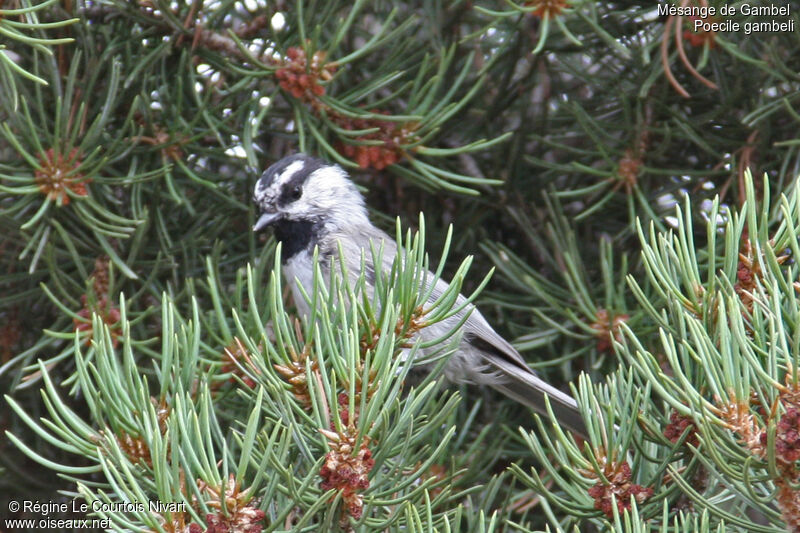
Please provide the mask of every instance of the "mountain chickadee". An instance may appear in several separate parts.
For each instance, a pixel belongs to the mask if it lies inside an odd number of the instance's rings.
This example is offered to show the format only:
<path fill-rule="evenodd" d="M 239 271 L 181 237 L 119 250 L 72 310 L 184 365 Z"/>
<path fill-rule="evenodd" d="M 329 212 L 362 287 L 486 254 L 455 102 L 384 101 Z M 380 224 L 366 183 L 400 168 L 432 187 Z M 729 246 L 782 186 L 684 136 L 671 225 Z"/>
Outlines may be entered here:
<path fill-rule="evenodd" d="M 362 254 L 366 257 L 367 268 L 375 271 L 371 260 L 370 241 L 374 242 L 377 250 L 383 244 L 383 272 L 390 269 L 397 250 L 395 240 L 370 222 L 362 196 L 341 167 L 303 154 L 297 154 L 281 159 L 266 170 L 255 185 L 254 200 L 260 212 L 253 230 L 258 231 L 268 226 L 274 226 L 276 239 L 282 242 L 283 274 L 292 288 L 295 302 L 300 313 L 308 315 L 310 310 L 296 283 L 310 290 L 313 286 L 313 253 L 316 245 L 320 258 L 338 257 L 339 245 L 352 276 L 358 276 Z M 424 340 L 433 340 L 455 327 L 465 313 L 471 313 L 462 327 L 462 339 L 456 352 L 451 356 L 444 369 L 445 378 L 453 382 L 489 385 L 511 398 L 547 416 L 544 395 L 548 396 L 554 414 L 561 424 L 586 437 L 587 431 L 574 399 L 540 379 L 527 365 L 517 350 L 495 332 L 479 311 L 470 305 L 454 316 L 418 332 Z M 449 285 L 439 278 L 430 297 L 436 299 Z M 328 273 L 330 262 L 319 261 L 324 274 Z M 456 305 L 463 304 L 465 297 L 460 295 Z"/>

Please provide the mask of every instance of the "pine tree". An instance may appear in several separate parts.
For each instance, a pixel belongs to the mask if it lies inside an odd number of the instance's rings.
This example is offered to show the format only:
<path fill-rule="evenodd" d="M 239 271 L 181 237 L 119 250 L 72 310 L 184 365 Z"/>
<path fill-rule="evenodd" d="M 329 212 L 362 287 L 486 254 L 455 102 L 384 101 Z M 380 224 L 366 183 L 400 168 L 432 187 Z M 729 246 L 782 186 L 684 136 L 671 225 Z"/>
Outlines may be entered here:
<path fill-rule="evenodd" d="M 87 518 L 115 531 L 800 531 L 800 432 L 798 235 L 800 231 L 800 44 L 797 6 L 777 3 L 769 14 L 750 13 L 752 4 L 715 2 L 599 3 L 578 0 L 369 2 L 256 0 L 203 2 L 4 0 L 0 4 L 0 376 L 3 390 L 0 517 L 32 519 Z M 368 301 L 341 276 L 318 280 L 311 317 L 299 317 L 280 274 L 279 246 L 271 236 L 253 233 L 252 186 L 269 163 L 300 150 L 339 164 L 363 187 L 376 224 L 394 234 L 404 250 Z M 440 369 L 457 344 L 457 330 L 425 362 L 434 370 L 421 374 L 413 333 L 452 314 L 457 292 L 472 295 L 492 324 L 518 347 L 538 373 L 575 394 L 591 432 L 586 442 L 486 389 L 442 384 Z M 428 308 L 420 288 L 424 268 L 452 281 L 451 290 Z M 50 511 L 14 506 L 18 502 L 51 503 Z M 721 22 L 739 24 L 735 32 L 711 27 Z"/>

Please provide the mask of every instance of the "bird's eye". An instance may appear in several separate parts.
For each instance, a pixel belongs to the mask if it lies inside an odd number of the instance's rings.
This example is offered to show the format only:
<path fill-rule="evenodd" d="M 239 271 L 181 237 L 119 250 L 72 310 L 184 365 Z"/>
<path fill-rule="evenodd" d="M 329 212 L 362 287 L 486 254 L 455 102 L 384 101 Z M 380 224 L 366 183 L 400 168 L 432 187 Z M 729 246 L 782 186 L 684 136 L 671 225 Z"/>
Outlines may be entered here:
<path fill-rule="evenodd" d="M 290 197 L 292 201 L 298 200 L 301 197 L 302 193 L 302 188 L 299 184 L 291 190 Z"/>

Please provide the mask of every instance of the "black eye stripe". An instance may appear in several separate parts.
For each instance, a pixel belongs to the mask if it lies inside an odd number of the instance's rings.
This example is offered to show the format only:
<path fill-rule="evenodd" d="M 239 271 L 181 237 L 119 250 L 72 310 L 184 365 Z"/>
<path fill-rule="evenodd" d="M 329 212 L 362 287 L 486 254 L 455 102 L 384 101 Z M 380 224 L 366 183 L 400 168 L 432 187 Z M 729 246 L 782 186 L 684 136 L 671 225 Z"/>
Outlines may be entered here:
<path fill-rule="evenodd" d="M 319 169 L 323 167 L 324 163 L 316 159 L 308 158 L 303 160 L 304 166 L 300 169 L 293 173 L 291 177 L 281 186 L 281 191 L 278 200 L 278 205 L 285 205 L 299 199 L 302 195 L 303 188 L 309 176 Z"/>
<path fill-rule="evenodd" d="M 281 190 L 281 193 L 278 200 L 280 204 L 285 204 L 297 200 L 301 197 L 302 193 L 302 185 L 299 184 L 285 183 Z"/>
<path fill-rule="evenodd" d="M 305 168 L 295 173 L 281 188 L 281 191 L 278 200 L 278 205 L 285 205 L 299 199 L 302 194 L 302 187 L 311 172 L 308 172 L 306 168 Z"/>

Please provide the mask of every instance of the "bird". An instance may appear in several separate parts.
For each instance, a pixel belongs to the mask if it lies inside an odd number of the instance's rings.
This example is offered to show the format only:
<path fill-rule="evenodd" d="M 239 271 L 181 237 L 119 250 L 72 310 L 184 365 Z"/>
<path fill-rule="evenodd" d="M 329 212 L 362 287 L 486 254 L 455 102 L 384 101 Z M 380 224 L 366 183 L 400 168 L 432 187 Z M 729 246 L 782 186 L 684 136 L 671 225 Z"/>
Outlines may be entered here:
<path fill-rule="evenodd" d="M 371 223 L 363 196 L 342 166 L 300 152 L 282 158 L 267 168 L 256 182 L 253 197 L 258 217 L 252 231 L 258 232 L 272 226 L 276 240 L 281 243 L 281 270 L 291 288 L 299 314 L 309 316 L 310 309 L 305 297 L 313 287 L 315 248 L 320 267 L 326 279 L 334 257 L 346 263 L 348 275 L 359 276 L 362 258 L 366 261 L 365 268 L 374 274 L 366 277 L 368 284 L 378 269 L 388 273 L 398 251 L 395 239 Z M 584 438 L 589 438 L 586 425 L 573 398 L 540 378 L 527 364 L 518 351 L 494 330 L 479 310 L 469 303 L 461 311 L 439 323 L 417 332 L 423 341 L 437 339 L 463 322 L 460 342 L 444 367 L 443 375 L 449 382 L 486 385 L 547 417 L 545 395 L 558 422 Z M 430 293 L 432 302 L 449 287 L 448 282 L 439 277 Z M 454 306 L 458 307 L 466 303 L 466 297 L 459 295 Z M 382 257 L 373 258 L 372 249 L 381 249 Z"/>

